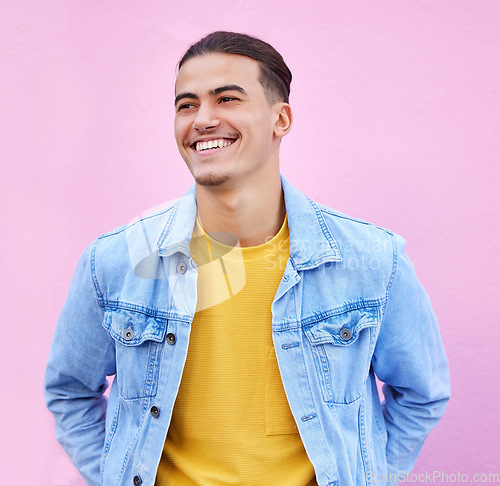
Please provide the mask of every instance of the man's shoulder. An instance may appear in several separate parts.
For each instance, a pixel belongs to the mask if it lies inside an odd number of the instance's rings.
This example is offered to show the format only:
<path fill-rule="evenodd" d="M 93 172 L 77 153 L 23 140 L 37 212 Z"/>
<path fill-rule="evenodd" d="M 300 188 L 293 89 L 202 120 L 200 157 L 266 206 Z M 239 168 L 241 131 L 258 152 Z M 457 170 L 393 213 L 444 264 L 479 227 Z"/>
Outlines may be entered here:
<path fill-rule="evenodd" d="M 393 233 L 389 230 L 366 220 L 349 215 L 338 210 L 321 203 L 315 202 L 314 203 L 323 214 L 330 216 L 335 219 L 339 219 L 348 223 L 353 223 L 357 225 L 361 225 L 364 227 L 368 227 L 388 233 Z"/>
<path fill-rule="evenodd" d="M 362 250 L 370 251 L 370 249 L 379 251 L 382 247 L 392 252 L 395 239 L 400 237 L 391 230 L 362 219 L 351 216 L 323 204 L 318 203 L 314 203 L 317 208 L 321 213 L 328 228 L 335 239 L 340 246 L 346 246 Z"/>
<path fill-rule="evenodd" d="M 291 211 L 297 224 L 295 225 L 301 232 L 311 230 L 306 237 L 321 238 L 326 237 L 332 247 L 337 246 L 340 251 L 345 246 L 367 250 L 371 248 L 379 250 L 382 245 L 391 253 L 397 235 L 388 229 L 359 218 L 355 218 L 326 205 L 315 201 L 289 183 L 286 178 L 282 177 L 283 186 L 285 194 L 285 203 L 287 203 L 287 213 L 289 202 Z M 317 231 L 320 226 L 321 230 Z"/>
<path fill-rule="evenodd" d="M 152 229 L 159 227 L 163 228 L 167 221 L 169 216 L 175 211 L 179 198 L 165 202 L 143 211 L 128 222 L 102 234 L 98 237 L 96 241 L 108 241 L 112 243 L 129 234 L 134 234 L 138 231 L 143 231 L 143 228 Z"/>
<path fill-rule="evenodd" d="M 102 234 L 91 243 L 87 249 L 92 263 L 92 267 L 97 274 L 113 274 L 130 271 L 131 263 L 133 268 L 139 263 L 158 254 L 158 245 L 166 228 L 176 212 L 179 199 L 175 199 L 161 204 L 142 212 L 127 223 Z"/>

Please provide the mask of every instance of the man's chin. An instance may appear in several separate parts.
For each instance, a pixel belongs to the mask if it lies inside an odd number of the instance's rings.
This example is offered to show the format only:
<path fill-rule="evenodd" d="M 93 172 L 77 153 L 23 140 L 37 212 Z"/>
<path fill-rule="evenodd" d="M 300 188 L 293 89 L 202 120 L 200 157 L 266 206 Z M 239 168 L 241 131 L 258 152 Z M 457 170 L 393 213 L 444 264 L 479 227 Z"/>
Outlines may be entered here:
<path fill-rule="evenodd" d="M 222 185 L 226 182 L 231 178 L 229 174 L 220 175 L 216 174 L 206 174 L 202 176 L 196 177 L 195 178 L 196 183 L 202 186 L 213 187 L 217 187 Z"/>

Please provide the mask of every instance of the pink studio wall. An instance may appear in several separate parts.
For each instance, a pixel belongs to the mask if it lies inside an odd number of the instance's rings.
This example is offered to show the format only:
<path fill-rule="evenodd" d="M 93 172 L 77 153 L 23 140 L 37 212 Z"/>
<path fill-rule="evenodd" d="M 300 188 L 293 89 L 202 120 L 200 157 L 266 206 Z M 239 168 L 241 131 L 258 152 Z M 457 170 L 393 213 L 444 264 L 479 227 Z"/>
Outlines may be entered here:
<path fill-rule="evenodd" d="M 427 441 L 415 471 L 470 475 L 500 472 L 499 415 L 500 388 L 498 295 L 499 289 L 498 200 L 500 101 L 500 3 L 494 0 L 427 0 L 364 0 L 241 2 L 193 0 L 189 3 L 135 0 L 98 2 L 94 1 L 5 2 L 0 11 L 0 57 L 1 235 L 2 363 L 1 438 L 2 483 L 15 485 L 62 486 L 83 484 L 54 438 L 53 421 L 42 401 L 42 378 L 55 324 L 80 252 L 98 235 L 125 223 L 148 208 L 183 194 L 192 180 L 177 152 L 173 138 L 173 87 L 176 61 L 188 45 L 210 31 L 224 29 L 248 32 L 268 40 L 282 52 L 294 75 L 291 100 L 295 116 L 294 128 L 282 145 L 282 171 L 293 183 L 316 200 L 398 232 L 408 240 L 408 251 L 433 301 L 451 365 L 453 396 L 444 419 Z M 454 482 L 436 475 L 434 485 Z"/>

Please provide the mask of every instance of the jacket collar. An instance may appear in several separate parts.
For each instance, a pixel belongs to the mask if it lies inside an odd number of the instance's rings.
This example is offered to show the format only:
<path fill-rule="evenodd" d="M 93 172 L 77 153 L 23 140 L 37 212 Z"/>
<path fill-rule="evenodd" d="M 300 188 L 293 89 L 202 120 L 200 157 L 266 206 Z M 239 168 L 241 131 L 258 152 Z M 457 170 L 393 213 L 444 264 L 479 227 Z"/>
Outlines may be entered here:
<path fill-rule="evenodd" d="M 290 236 L 290 257 L 296 269 L 301 270 L 313 268 L 330 261 L 341 261 L 342 258 L 338 246 L 325 221 L 323 214 L 316 204 L 289 183 L 285 177 L 281 176 Z M 157 253 L 161 256 L 168 256 L 179 251 L 189 257 L 190 253 L 190 242 L 197 211 L 195 192 L 193 185 L 184 196 L 177 200 L 165 214 L 167 220 L 156 244 Z"/>
<path fill-rule="evenodd" d="M 339 248 L 325 221 L 323 214 L 315 203 L 301 192 L 290 184 L 285 177 L 281 176 L 290 236 L 290 257 L 297 270 L 302 270 L 314 268 L 326 262 L 342 260 Z"/>
<path fill-rule="evenodd" d="M 194 226 L 197 210 L 195 191 L 194 184 L 184 195 L 172 204 L 170 208 L 166 213 L 166 222 L 156 244 L 156 250 L 159 255 L 164 257 L 169 256 L 179 251 L 189 257 L 190 253 L 190 242 Z"/>

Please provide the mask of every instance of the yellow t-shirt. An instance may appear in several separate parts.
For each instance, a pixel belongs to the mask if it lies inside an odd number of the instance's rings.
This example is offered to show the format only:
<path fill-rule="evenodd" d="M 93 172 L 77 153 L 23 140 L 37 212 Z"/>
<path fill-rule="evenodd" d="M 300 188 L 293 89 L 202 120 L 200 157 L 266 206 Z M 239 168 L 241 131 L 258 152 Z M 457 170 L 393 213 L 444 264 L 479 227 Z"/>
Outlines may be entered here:
<path fill-rule="evenodd" d="M 198 285 L 197 310 L 193 321 L 187 358 L 156 480 L 156 486 L 183 486 L 192 485 L 215 486 L 230 485 L 261 486 L 297 486 L 316 485 L 313 468 L 307 456 L 298 432 L 285 395 L 273 346 L 271 327 L 272 318 L 271 306 L 289 255 L 289 233 L 286 219 L 277 235 L 265 244 L 253 247 L 226 246 L 209 237 L 197 223 L 191 243 L 191 252 L 198 267 Z"/>

